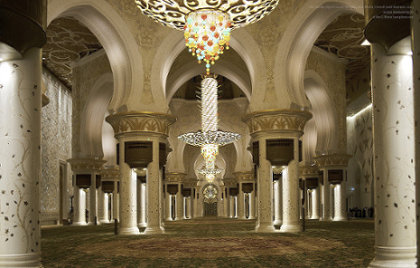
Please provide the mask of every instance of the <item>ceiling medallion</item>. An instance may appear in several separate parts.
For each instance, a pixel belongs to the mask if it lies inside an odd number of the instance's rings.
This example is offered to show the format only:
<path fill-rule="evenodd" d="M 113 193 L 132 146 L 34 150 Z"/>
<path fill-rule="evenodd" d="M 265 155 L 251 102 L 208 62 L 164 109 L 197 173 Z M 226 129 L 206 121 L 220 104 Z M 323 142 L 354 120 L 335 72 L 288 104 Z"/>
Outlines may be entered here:
<path fill-rule="evenodd" d="M 185 42 L 190 51 L 197 59 L 199 63 L 205 61 L 207 75 L 210 75 L 210 68 L 220 56 L 225 49 L 229 49 L 229 45 L 231 30 L 256 22 L 276 8 L 279 0 L 257 0 L 253 1 L 247 0 L 135 0 L 137 6 L 145 15 L 164 25 L 175 29 L 184 31 Z"/>

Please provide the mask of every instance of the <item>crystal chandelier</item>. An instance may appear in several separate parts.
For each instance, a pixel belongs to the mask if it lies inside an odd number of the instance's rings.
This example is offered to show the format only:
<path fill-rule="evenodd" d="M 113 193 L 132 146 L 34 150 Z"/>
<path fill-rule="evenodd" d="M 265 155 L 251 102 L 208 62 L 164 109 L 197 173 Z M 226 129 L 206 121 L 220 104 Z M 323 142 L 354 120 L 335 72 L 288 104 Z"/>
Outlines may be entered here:
<path fill-rule="evenodd" d="M 192 0 L 135 0 L 136 4 L 142 13 L 162 24 L 176 29 L 184 31 L 185 42 L 190 51 L 197 59 L 199 63 L 205 62 L 207 75 L 210 75 L 210 68 L 220 56 L 225 49 L 229 49 L 229 45 L 231 30 L 256 22 L 272 11 L 278 4 L 279 0 Z"/>
<path fill-rule="evenodd" d="M 236 133 L 220 131 L 218 129 L 217 102 L 217 90 L 218 86 L 217 81 L 214 77 L 205 77 L 201 83 L 201 125 L 202 131 L 187 133 L 179 136 L 178 138 L 188 144 L 201 147 L 201 153 L 205 161 L 205 168 L 200 170 L 199 173 L 205 175 L 207 181 L 211 182 L 215 180 L 215 175 L 221 172 L 220 170 L 215 168 L 216 157 L 219 151 L 219 147 L 233 142 L 239 139 L 240 135 Z"/>

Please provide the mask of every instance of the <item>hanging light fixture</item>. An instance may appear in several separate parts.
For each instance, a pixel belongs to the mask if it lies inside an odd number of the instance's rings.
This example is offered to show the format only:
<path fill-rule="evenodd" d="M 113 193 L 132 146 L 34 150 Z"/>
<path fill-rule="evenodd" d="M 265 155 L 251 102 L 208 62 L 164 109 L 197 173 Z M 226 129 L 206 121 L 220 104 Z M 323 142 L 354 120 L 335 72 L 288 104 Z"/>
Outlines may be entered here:
<path fill-rule="evenodd" d="M 205 62 L 207 75 L 210 75 L 210 68 L 225 50 L 229 48 L 230 35 L 232 30 L 255 22 L 261 19 L 273 10 L 278 4 L 278 0 L 209 0 L 135 0 L 136 4 L 142 13 L 162 24 L 175 29 L 184 31 L 185 43 L 192 55 L 196 57 L 199 63 Z"/>
<path fill-rule="evenodd" d="M 217 93 L 218 84 L 215 77 L 205 77 L 201 83 L 201 127 L 202 131 L 186 133 L 177 137 L 188 144 L 201 147 L 201 153 L 205 161 L 205 168 L 200 170 L 199 173 L 205 175 L 207 181 L 211 182 L 215 180 L 215 175 L 221 172 L 221 170 L 215 168 L 215 163 L 219 150 L 219 146 L 223 146 L 231 143 L 239 139 L 240 135 L 236 133 L 222 131 L 218 130 L 218 121 L 217 110 L 218 112 Z"/>

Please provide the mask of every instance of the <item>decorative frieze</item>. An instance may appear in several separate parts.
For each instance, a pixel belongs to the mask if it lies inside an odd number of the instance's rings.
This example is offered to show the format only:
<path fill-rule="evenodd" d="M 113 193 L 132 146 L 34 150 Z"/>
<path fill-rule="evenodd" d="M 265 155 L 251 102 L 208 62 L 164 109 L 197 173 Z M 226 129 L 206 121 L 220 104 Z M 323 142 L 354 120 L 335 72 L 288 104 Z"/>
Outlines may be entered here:
<path fill-rule="evenodd" d="M 340 167 L 342 168 L 347 167 L 349 159 L 351 158 L 351 156 L 346 154 L 333 154 L 329 155 L 324 155 L 315 157 L 315 162 L 318 164 L 319 168 L 323 168 Z"/>
<path fill-rule="evenodd" d="M 244 120 L 247 124 L 249 128 L 251 135 L 260 132 L 271 132 L 276 131 L 285 132 L 299 132 L 303 133 L 304 126 L 308 120 L 312 117 L 311 113 L 304 111 L 280 110 L 268 110 L 266 111 L 256 112 L 249 114 L 245 116 Z"/>
<path fill-rule="evenodd" d="M 67 160 L 71 165 L 73 172 L 84 172 L 99 171 L 103 168 L 102 167 L 106 162 L 105 160 L 91 159 L 71 159 Z"/>
<path fill-rule="evenodd" d="M 116 136 L 123 134 L 130 133 L 139 133 L 143 132 L 152 133 L 168 136 L 169 126 L 174 123 L 176 119 L 172 116 L 167 114 L 154 113 L 144 112 L 127 112 L 125 113 L 119 113 L 111 115 L 106 118 L 106 121 L 110 123 L 114 130 Z"/>
<path fill-rule="evenodd" d="M 299 165 L 299 177 L 302 178 L 306 178 L 319 177 L 319 169 L 317 165 L 313 164 L 307 165 L 309 164 L 301 162 Z"/>
<path fill-rule="evenodd" d="M 236 182 L 254 182 L 254 176 L 253 172 L 234 172 L 233 175 L 235 176 Z"/>
<path fill-rule="evenodd" d="M 119 181 L 120 179 L 120 171 L 118 166 L 114 166 L 112 167 L 107 167 L 101 170 L 101 173 L 102 181 Z"/>
<path fill-rule="evenodd" d="M 166 183 L 182 183 L 184 179 L 187 174 L 183 173 L 172 172 L 168 172 L 167 174 L 166 172 L 165 179 Z"/>

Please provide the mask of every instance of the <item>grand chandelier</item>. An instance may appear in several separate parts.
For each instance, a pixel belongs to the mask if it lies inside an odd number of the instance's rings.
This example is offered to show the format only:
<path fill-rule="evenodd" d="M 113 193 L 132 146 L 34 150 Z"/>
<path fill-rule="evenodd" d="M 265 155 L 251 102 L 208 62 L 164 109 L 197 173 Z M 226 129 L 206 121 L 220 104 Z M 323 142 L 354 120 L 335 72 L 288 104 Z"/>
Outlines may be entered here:
<path fill-rule="evenodd" d="M 207 75 L 210 75 L 210 68 L 229 46 L 230 36 L 233 29 L 253 23 L 261 19 L 273 10 L 278 4 L 278 0 L 172 0 L 135 0 L 136 4 L 142 13 L 162 24 L 178 30 L 184 31 L 185 43 L 192 55 L 196 57 L 199 63 L 205 62 Z"/>
<path fill-rule="evenodd" d="M 205 77 L 201 83 L 201 127 L 202 131 L 187 133 L 179 136 L 178 138 L 188 144 L 201 147 L 201 153 L 205 161 L 205 168 L 200 170 L 199 173 L 205 175 L 207 181 L 211 182 L 215 180 L 215 175 L 221 172 L 220 170 L 215 168 L 215 163 L 219 150 L 219 146 L 227 145 L 239 139 L 240 135 L 236 133 L 222 131 L 218 130 L 217 99 L 217 90 L 218 86 L 217 81 L 214 77 Z"/>

